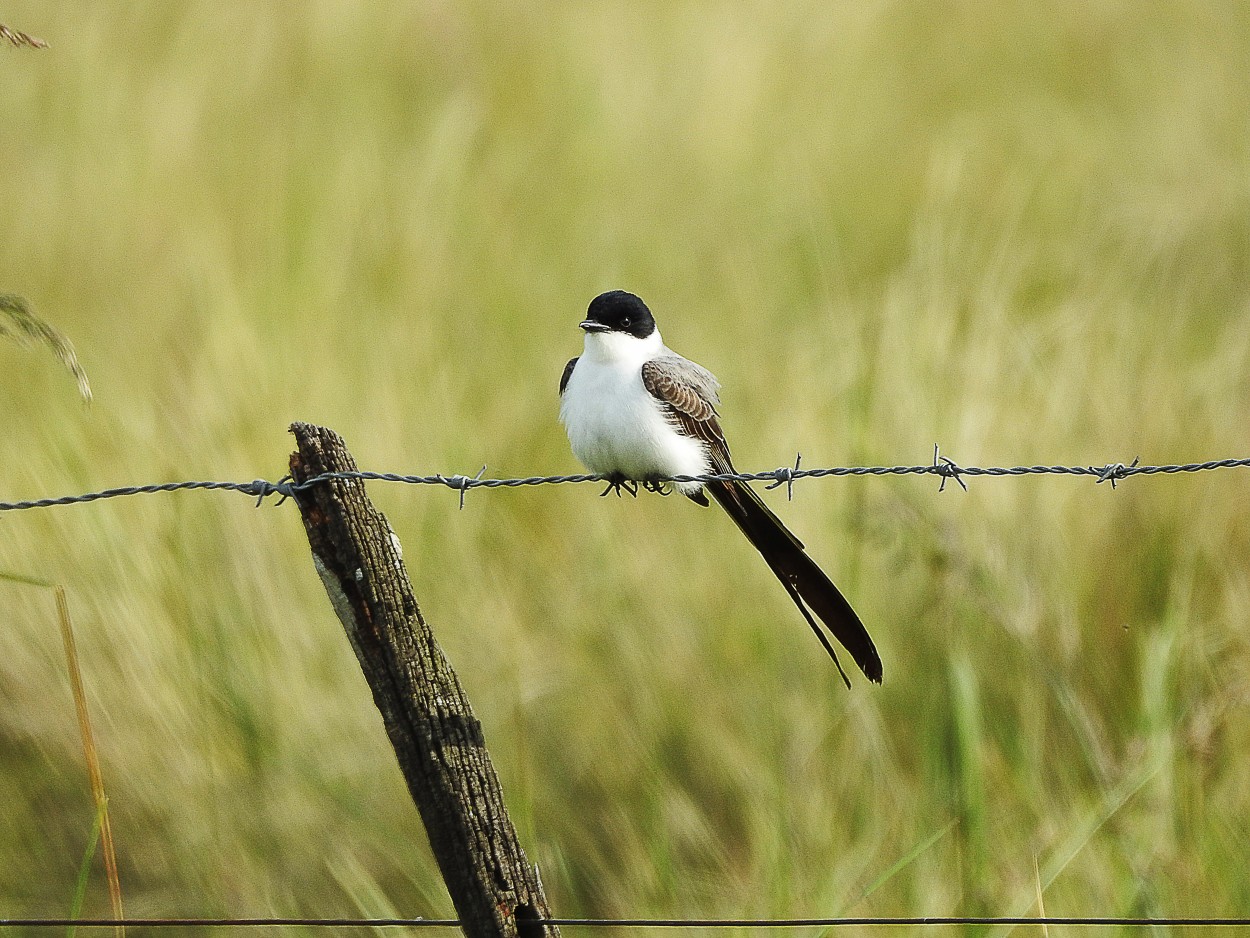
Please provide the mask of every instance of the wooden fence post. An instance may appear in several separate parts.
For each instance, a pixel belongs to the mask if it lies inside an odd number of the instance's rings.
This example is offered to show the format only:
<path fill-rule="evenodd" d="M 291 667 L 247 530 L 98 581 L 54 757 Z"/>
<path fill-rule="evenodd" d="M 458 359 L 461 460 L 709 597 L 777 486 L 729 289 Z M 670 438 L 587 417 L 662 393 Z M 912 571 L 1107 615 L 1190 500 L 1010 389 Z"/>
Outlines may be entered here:
<path fill-rule="evenodd" d="M 558 938 L 558 928 L 540 923 L 551 916 L 536 867 L 528 863 L 506 810 L 501 787 L 485 746 L 482 730 L 457 678 L 421 614 L 395 536 L 385 518 L 368 500 L 363 481 L 333 481 L 317 485 L 295 495 L 311 545 L 314 563 L 359 660 L 424 826 L 465 934 L 472 938 Z M 357 468 L 341 437 L 329 429 L 297 422 L 291 426 L 299 447 L 289 462 L 296 483 L 326 472 L 351 472 Z"/>

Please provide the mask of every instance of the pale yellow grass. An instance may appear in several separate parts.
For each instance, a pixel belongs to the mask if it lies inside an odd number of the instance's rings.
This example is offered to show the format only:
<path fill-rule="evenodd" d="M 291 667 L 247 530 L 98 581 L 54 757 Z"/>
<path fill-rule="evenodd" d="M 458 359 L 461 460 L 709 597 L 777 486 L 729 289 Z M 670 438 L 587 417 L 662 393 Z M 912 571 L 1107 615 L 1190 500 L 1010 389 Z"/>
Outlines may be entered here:
<path fill-rule="evenodd" d="M 725 384 L 724 416 L 740 466 L 925 462 L 935 441 L 962 464 L 1162 462 L 1245 455 L 1250 316 L 1250 21 L 1241 3 L 1103 3 L 487 4 L 7 3 L 3 18 L 49 41 L 48 51 L 1 49 L 0 291 L 19 293 L 73 339 L 97 395 L 88 411 L 50 360 L 0 345 L 0 498 L 36 497 L 137 482 L 282 475 L 293 418 L 334 426 L 368 469 L 510 475 L 574 470 L 555 416 L 555 386 L 590 296 L 620 286 L 648 298 L 671 345 L 715 370 Z M 525 840 L 562 915 L 1028 914 L 1042 889 L 1048 914 L 1245 914 L 1250 590 L 1244 475 L 1232 471 L 1095 486 L 1089 479 L 974 480 L 968 493 L 921 478 L 811 481 L 768 497 L 854 600 L 883 650 L 885 686 L 844 689 L 783 593 L 722 518 L 673 499 L 599 500 L 590 486 L 472 492 L 462 513 L 452 491 L 374 486 L 402 541 L 425 609 L 475 701 Z M 450 910 L 358 670 L 310 565 L 296 513 L 231 495 L 184 493 L 0 516 L 0 566 L 67 585 L 108 789 L 128 914 L 447 914 Z M 54 621 L 27 596 L 0 586 L 0 915 L 55 915 L 67 910 L 93 817 Z M 101 877 L 85 911 L 108 910 Z"/>

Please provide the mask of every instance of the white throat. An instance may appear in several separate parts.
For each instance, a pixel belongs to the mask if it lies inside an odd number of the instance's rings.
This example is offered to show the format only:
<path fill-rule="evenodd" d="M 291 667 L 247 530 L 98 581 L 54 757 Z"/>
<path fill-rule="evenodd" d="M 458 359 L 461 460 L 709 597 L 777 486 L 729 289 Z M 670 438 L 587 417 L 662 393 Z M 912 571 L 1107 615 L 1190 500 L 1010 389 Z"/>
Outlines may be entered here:
<path fill-rule="evenodd" d="M 640 338 L 621 332 L 586 332 L 584 343 L 584 358 L 596 364 L 631 369 L 640 368 L 642 364 L 660 354 L 665 348 L 658 327 L 648 337 Z"/>

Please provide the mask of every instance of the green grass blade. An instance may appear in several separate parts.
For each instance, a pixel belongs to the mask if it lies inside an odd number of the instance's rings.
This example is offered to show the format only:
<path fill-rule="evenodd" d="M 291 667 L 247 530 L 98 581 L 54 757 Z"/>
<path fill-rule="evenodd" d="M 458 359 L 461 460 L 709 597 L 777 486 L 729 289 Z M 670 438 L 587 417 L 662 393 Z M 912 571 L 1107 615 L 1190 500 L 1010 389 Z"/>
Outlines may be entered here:
<path fill-rule="evenodd" d="M 68 918 L 77 919 L 81 913 L 89 878 L 90 870 L 100 839 L 104 815 L 104 806 L 100 805 L 94 816 L 89 842 L 80 865 Z M 67 931 L 67 938 L 74 938 L 76 927 L 71 925 Z"/>

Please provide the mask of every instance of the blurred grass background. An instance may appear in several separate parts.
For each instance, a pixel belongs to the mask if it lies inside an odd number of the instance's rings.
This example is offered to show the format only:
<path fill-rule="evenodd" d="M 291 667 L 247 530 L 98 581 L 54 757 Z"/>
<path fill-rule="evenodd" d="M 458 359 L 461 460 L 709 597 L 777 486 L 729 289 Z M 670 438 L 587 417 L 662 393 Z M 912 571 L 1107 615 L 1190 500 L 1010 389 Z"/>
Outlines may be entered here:
<path fill-rule="evenodd" d="M 0 48 L 0 289 L 20 293 L 74 340 L 97 396 L 89 410 L 48 355 L 0 345 L 0 498 L 26 498 L 172 479 L 280 477 L 295 418 L 341 431 L 365 469 L 506 475 L 575 471 L 557 416 L 556 384 L 591 296 L 621 286 L 649 300 L 671 345 L 717 372 L 739 466 L 917 463 L 937 440 L 961 464 L 1168 462 L 1246 455 L 1250 306 L 1250 13 L 1241 1 L 1171 2 L 563 3 L 168 2 L 121 5 L 9 0 L 2 20 L 51 42 L 46 52 Z M 854 601 L 883 651 L 886 684 L 847 691 L 768 570 L 715 512 L 660 498 L 598 500 L 591 486 L 471 493 L 373 486 L 400 537 L 424 608 L 476 705 L 527 847 L 560 915 L 694 916 L 1028 914 L 1041 884 L 1048 914 L 1243 915 L 1249 910 L 1250 550 L 1245 477 L 1230 471 L 1105 485 L 1064 478 L 974 480 L 967 494 L 920 478 L 811 481 L 769 498 Z M 57 580 L 69 588 L 108 788 L 130 915 L 447 915 L 451 911 L 362 678 L 311 566 L 297 513 L 224 494 L 171 494 L 0 517 L 0 569 Z M 0 583 L 0 915 L 65 914 L 93 814 L 50 595 Z M 83 913 L 108 913 L 100 871 Z"/>

